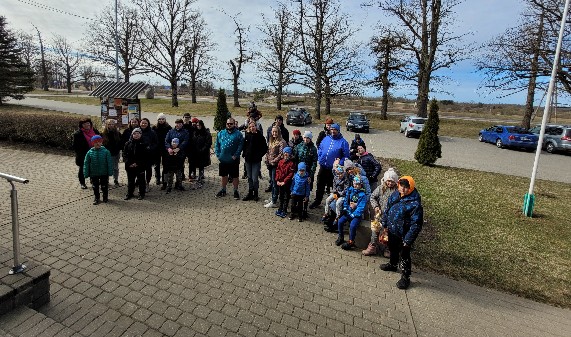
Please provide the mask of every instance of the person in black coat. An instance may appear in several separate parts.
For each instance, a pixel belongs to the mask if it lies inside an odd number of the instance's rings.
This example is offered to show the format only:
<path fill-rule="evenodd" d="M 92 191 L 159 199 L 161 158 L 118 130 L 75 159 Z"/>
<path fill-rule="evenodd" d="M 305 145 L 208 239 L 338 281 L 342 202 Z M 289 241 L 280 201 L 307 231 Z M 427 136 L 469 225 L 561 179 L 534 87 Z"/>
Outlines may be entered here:
<path fill-rule="evenodd" d="M 149 146 L 142 140 L 142 132 L 140 128 L 134 128 L 131 133 L 131 138 L 125 145 L 123 152 L 123 162 L 124 160 L 128 181 L 128 192 L 124 199 L 125 200 L 131 199 L 134 195 L 135 186 L 138 185 L 139 193 L 138 199 L 141 200 L 144 198 L 146 189 L 145 178 L 145 170 L 147 166 L 147 163 L 150 157 L 149 152 Z"/>
<path fill-rule="evenodd" d="M 77 176 L 80 183 L 82 189 L 87 189 L 85 178 L 83 172 L 84 163 L 85 157 L 87 153 L 92 146 L 91 142 L 91 138 L 95 135 L 99 135 L 99 131 L 93 128 L 93 124 L 90 118 L 86 118 L 79 121 L 78 129 L 73 135 L 73 142 L 72 146 L 75 153 L 75 162 L 78 167 L 78 172 Z"/>
<path fill-rule="evenodd" d="M 119 187 L 119 180 L 118 182 L 119 172 L 119 165 L 120 153 L 122 148 L 122 144 L 121 135 L 116 126 L 117 122 L 115 119 L 107 119 L 105 122 L 105 127 L 101 135 L 103 139 L 103 145 L 111 154 L 113 162 L 113 171 L 114 185 Z"/>
<path fill-rule="evenodd" d="M 121 148 L 124 148 L 125 144 L 131 139 L 131 134 L 133 129 L 138 128 L 140 125 L 140 119 L 135 117 L 130 120 L 129 123 L 128 127 L 123 131 L 122 136 L 122 141 Z"/>
<path fill-rule="evenodd" d="M 258 193 L 259 185 L 259 175 L 261 168 L 261 163 L 263 156 L 268 152 L 268 146 L 262 133 L 260 133 L 255 122 L 251 121 L 245 134 L 243 149 L 243 156 L 245 160 L 245 165 L 247 173 L 249 192 L 242 200 L 245 201 L 251 200 L 258 201 L 259 199 Z"/>
<path fill-rule="evenodd" d="M 150 122 L 147 118 L 143 118 L 140 123 L 140 129 L 141 127 L 143 141 L 149 146 L 149 153 L 150 159 L 148 157 L 146 169 L 145 167 L 146 192 L 149 192 L 150 188 L 149 184 L 151 180 L 152 176 L 152 166 L 154 162 L 155 157 L 158 150 L 158 139 L 156 134 L 151 127 Z"/>
<path fill-rule="evenodd" d="M 166 120 L 165 114 L 159 113 L 157 120 L 157 124 L 152 127 L 152 131 L 153 130 L 157 136 L 158 146 L 154 159 L 155 171 L 156 184 L 160 185 L 163 183 L 160 181 L 165 179 L 161 174 L 161 163 L 163 156 L 166 152 L 164 145 L 167 134 L 172 128 Z"/>
<path fill-rule="evenodd" d="M 198 183 L 202 184 L 204 180 L 204 168 L 211 164 L 210 155 L 212 144 L 212 136 L 209 129 L 205 127 L 203 120 L 199 120 L 193 134 L 193 139 L 191 145 L 193 149 L 194 157 L 193 161 L 196 168 L 198 168 Z"/>

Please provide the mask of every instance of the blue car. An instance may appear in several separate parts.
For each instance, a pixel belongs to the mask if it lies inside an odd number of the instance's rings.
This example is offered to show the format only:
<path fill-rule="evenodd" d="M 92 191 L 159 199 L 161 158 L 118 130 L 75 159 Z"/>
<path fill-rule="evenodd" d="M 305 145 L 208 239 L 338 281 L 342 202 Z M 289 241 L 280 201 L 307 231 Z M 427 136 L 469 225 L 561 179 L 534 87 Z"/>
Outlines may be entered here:
<path fill-rule="evenodd" d="M 493 143 L 499 148 L 522 148 L 530 150 L 533 150 L 537 148 L 538 136 L 523 128 L 516 126 L 507 126 L 495 125 L 483 130 L 479 131 L 479 141 L 482 142 Z"/>

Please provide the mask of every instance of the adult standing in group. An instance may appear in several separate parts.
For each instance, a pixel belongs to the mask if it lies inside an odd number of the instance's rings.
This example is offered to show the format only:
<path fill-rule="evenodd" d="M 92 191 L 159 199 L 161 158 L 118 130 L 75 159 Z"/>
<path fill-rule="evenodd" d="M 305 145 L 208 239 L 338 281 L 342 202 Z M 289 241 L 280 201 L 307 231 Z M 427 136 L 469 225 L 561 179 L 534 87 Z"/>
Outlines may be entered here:
<path fill-rule="evenodd" d="M 148 118 L 142 118 L 140 122 L 140 128 L 142 132 L 142 136 L 144 143 L 146 143 L 149 148 L 148 151 L 150 158 L 147 159 L 145 170 L 146 192 L 148 193 L 150 190 L 150 183 L 152 176 L 152 166 L 157 153 L 158 143 L 158 139 L 156 133 L 152 130 L 150 122 Z"/>
<path fill-rule="evenodd" d="M 90 118 L 79 120 L 78 129 L 73 135 L 73 143 L 72 143 L 75 154 L 75 161 L 78 168 L 78 172 L 77 176 L 80 183 L 81 189 L 87 189 L 86 183 L 84 175 L 84 166 L 85 156 L 92 146 L 91 142 L 91 138 L 96 135 L 99 135 L 99 131 L 93 128 L 93 124 Z"/>
<path fill-rule="evenodd" d="M 135 186 L 138 186 L 139 193 L 138 198 L 140 200 L 144 199 L 146 190 L 145 187 L 145 170 L 148 164 L 150 158 L 149 151 L 149 147 L 142 138 L 142 132 L 140 128 L 134 128 L 131 133 L 131 137 L 129 141 L 127 141 L 123 150 L 123 158 L 127 175 L 128 181 L 127 187 L 128 191 L 124 199 L 125 200 L 131 199 L 134 195 Z"/>
<path fill-rule="evenodd" d="M 189 180 L 192 179 L 191 172 L 192 172 L 191 163 L 192 165 L 191 152 L 191 148 L 190 143 L 192 140 L 194 129 L 194 127 L 192 123 L 192 117 L 190 113 L 184 113 L 183 118 L 183 127 L 188 133 L 188 145 L 184 150 L 184 151 L 188 160 L 189 168 Z M 183 180 L 187 178 L 186 177 L 184 170 L 184 165 L 183 167 L 183 172 L 182 174 Z"/>
<path fill-rule="evenodd" d="M 184 123 L 182 119 L 177 119 L 175 122 L 175 127 L 168 132 L 163 145 L 166 151 L 172 151 L 171 143 L 174 138 L 179 138 L 179 143 L 178 147 L 184 152 L 188 148 L 189 142 L 189 135 L 188 131 L 184 127 Z M 185 190 L 181 183 L 175 185 L 175 189 Z M 163 184 L 160 190 L 165 190 L 167 187 L 167 185 L 163 178 Z M 182 169 L 184 172 L 184 167 Z"/>
<path fill-rule="evenodd" d="M 193 138 L 191 145 L 193 147 L 194 157 L 193 159 L 195 167 L 198 168 L 198 172 L 197 181 L 200 186 L 203 182 L 205 177 L 204 174 L 204 168 L 211 164 L 210 156 L 210 152 L 212 145 L 212 136 L 209 129 L 205 127 L 204 123 L 201 119 L 197 122 L 197 126 L 194 131 Z"/>
<path fill-rule="evenodd" d="M 345 158 L 349 158 L 349 144 L 343 137 L 340 131 L 340 127 L 337 123 L 330 126 L 330 135 L 325 137 L 321 142 L 318 148 L 318 160 L 320 167 L 317 177 L 316 194 L 314 202 L 308 208 L 313 209 L 319 207 L 322 201 L 326 185 L 332 186 L 333 182 L 333 175 L 332 171 L 334 162 L 338 159 L 340 160 L 339 164 L 343 165 Z"/>
<path fill-rule="evenodd" d="M 268 128 L 266 132 L 266 140 L 269 146 L 272 130 L 275 126 L 279 128 L 281 137 L 287 142 L 289 138 L 289 132 L 283 123 L 283 116 L 279 115 L 278 114 L 275 118 L 274 122 Z M 268 166 L 269 181 L 270 185 L 269 185 L 268 189 L 265 190 L 265 192 L 270 192 L 272 187 L 272 181 L 270 169 Z"/>
<path fill-rule="evenodd" d="M 215 147 L 215 153 L 219 161 L 219 175 L 221 178 L 221 189 L 216 195 L 217 198 L 226 196 L 226 188 L 229 178 L 232 178 L 232 182 L 234 189 L 233 195 L 236 200 L 240 199 L 238 190 L 239 178 L 239 169 L 240 157 L 243 147 L 244 138 L 241 132 L 237 130 L 235 120 L 232 118 L 228 118 L 226 124 L 226 128 L 220 131 L 217 135 Z"/>
<path fill-rule="evenodd" d="M 366 151 L 366 147 L 364 144 L 357 147 L 357 163 L 362 167 L 365 172 L 370 185 L 372 190 L 376 189 L 378 182 L 378 177 L 382 169 L 381 164 L 377 161 L 373 155 Z"/>
<path fill-rule="evenodd" d="M 122 139 L 121 148 L 123 149 L 125 144 L 131 139 L 131 135 L 132 131 L 136 128 L 139 128 L 140 124 L 140 119 L 135 117 L 130 120 L 127 128 L 123 131 L 122 135 Z"/>
<path fill-rule="evenodd" d="M 321 130 L 319 134 L 315 143 L 315 144 L 318 149 L 321 142 L 325 137 L 330 135 L 330 128 L 332 124 L 334 124 L 333 118 L 327 117 L 325 121 L 323 130 Z"/>
<path fill-rule="evenodd" d="M 312 140 L 313 136 L 311 131 L 305 131 L 303 136 L 303 140 L 293 151 L 293 158 L 296 163 L 305 163 L 306 171 L 310 184 L 310 189 L 313 190 L 313 182 L 316 169 L 318 156 L 317 155 L 317 149 Z"/>
<path fill-rule="evenodd" d="M 259 189 L 259 178 L 258 176 L 261 169 L 261 163 L 263 156 L 267 153 L 268 147 L 266 143 L 266 140 L 263 135 L 258 129 L 255 121 L 250 121 L 248 129 L 245 134 L 243 151 L 243 155 L 245 162 L 245 166 L 247 174 L 248 184 L 248 195 L 241 200 L 246 201 L 251 200 L 258 201 L 259 197 L 258 193 Z"/>
<path fill-rule="evenodd" d="M 155 172 L 156 184 L 161 185 L 164 178 L 161 174 L 161 165 L 162 159 L 166 151 L 166 149 L 163 145 L 165 142 L 166 137 L 168 133 L 172 128 L 168 122 L 166 121 L 166 117 L 164 113 L 159 113 L 157 120 L 157 124 L 152 127 L 152 131 L 153 130 L 157 136 L 158 147 L 154 158 Z"/>
<path fill-rule="evenodd" d="M 114 119 L 107 119 L 105 122 L 105 126 L 103 131 L 101 134 L 103 141 L 103 146 L 110 152 L 112 160 L 113 166 L 113 171 L 114 185 L 119 187 L 118 175 L 119 177 L 119 166 L 120 152 L 122 148 L 121 134 L 117 129 L 116 125 L 117 121 Z"/>
<path fill-rule="evenodd" d="M 271 197 L 268 201 L 263 207 L 277 207 L 278 189 L 275 178 L 277 166 L 283 155 L 283 149 L 287 147 L 287 143 L 282 137 L 280 129 L 278 126 L 274 126 L 271 131 L 271 133 L 268 142 L 268 148 L 265 162 L 268 169 L 269 174 L 270 178 L 270 184 L 269 189 L 272 193 Z"/>

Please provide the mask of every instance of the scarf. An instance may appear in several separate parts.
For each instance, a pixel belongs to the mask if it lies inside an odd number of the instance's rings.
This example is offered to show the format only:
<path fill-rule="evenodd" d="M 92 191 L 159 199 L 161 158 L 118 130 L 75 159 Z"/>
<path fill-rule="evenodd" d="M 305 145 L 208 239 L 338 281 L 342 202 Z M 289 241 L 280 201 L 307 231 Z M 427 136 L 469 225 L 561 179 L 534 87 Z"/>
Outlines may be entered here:
<path fill-rule="evenodd" d="M 93 129 L 93 128 L 88 129 L 90 130 L 86 130 L 82 128 L 81 129 L 89 147 L 91 148 L 92 146 L 91 142 L 91 138 L 96 135 Z"/>

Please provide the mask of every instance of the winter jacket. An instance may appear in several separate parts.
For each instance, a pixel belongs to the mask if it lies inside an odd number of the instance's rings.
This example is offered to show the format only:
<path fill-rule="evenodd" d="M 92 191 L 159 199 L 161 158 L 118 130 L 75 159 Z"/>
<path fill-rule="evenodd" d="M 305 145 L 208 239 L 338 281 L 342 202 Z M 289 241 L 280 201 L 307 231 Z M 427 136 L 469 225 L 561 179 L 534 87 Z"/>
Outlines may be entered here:
<path fill-rule="evenodd" d="M 91 148 L 87 153 L 84 160 L 83 173 L 85 178 L 101 176 L 107 177 L 113 175 L 114 170 L 113 167 L 113 162 L 110 151 L 108 151 L 103 145 L 99 149 Z"/>
<path fill-rule="evenodd" d="M 297 139 L 293 138 L 289 141 L 288 146 L 292 148 L 292 153 L 294 153 L 298 145 L 302 143 L 304 138 L 300 137 L 296 140 Z"/>
<path fill-rule="evenodd" d="M 228 132 L 228 130 L 223 130 L 218 133 L 215 146 L 215 152 L 217 157 L 221 163 L 232 163 L 239 160 L 243 147 L 244 138 L 241 132 L 234 128 L 232 132 Z M 236 159 L 231 158 L 235 157 Z"/>
<path fill-rule="evenodd" d="M 330 132 L 325 126 L 324 129 L 320 131 L 316 140 L 316 142 L 315 144 L 318 149 L 321 143 L 325 137 L 330 135 Z"/>
<path fill-rule="evenodd" d="M 162 124 L 158 123 L 156 125 L 152 126 L 152 130 L 154 131 L 157 136 L 158 148 L 161 155 L 167 149 L 160 145 L 165 143 L 165 140 L 168 133 L 172 128 L 172 127 L 166 122 Z M 170 142 L 169 145 L 170 147 Z"/>
<path fill-rule="evenodd" d="M 286 141 L 282 139 L 282 141 L 278 143 L 272 147 L 271 144 L 268 144 L 268 150 L 266 156 L 266 165 L 272 166 L 276 166 L 283 157 L 283 149 L 288 146 L 287 145 Z"/>
<path fill-rule="evenodd" d="M 347 176 L 345 173 L 341 176 L 339 176 L 333 169 L 333 192 L 339 194 L 337 195 L 342 197 L 345 196 L 346 191 L 349 186 L 351 186 L 350 182 L 348 181 Z"/>
<path fill-rule="evenodd" d="M 368 153 L 361 156 L 356 163 L 360 164 L 366 173 L 366 175 L 370 183 L 374 183 L 378 181 L 378 176 L 382 169 L 381 164 L 376 160 L 372 154 Z"/>
<path fill-rule="evenodd" d="M 282 123 L 280 126 L 280 130 L 282 138 L 282 139 L 286 140 L 289 139 L 289 132 Z M 266 139 L 268 144 L 271 138 L 271 131 L 274 126 L 275 126 L 275 121 L 267 130 L 267 134 Z"/>
<path fill-rule="evenodd" d="M 128 171 L 140 172 L 144 171 L 147 166 L 148 162 L 150 158 L 149 146 L 141 138 L 138 140 L 132 139 L 127 142 L 123 150 L 123 160 L 125 164 L 125 169 Z M 134 164 L 135 163 L 138 165 L 134 168 L 131 168 L 130 165 Z"/>
<path fill-rule="evenodd" d="M 358 152 L 357 147 L 360 146 L 365 146 L 365 143 L 363 139 L 362 138 L 358 140 L 357 139 L 353 139 L 351 143 L 350 148 L 351 160 L 356 160 L 358 159 L 357 154 Z"/>
<path fill-rule="evenodd" d="M 103 145 L 111 154 L 111 156 L 118 156 L 122 148 L 121 134 L 118 130 L 114 129 L 115 130 L 104 130 L 101 134 L 103 141 Z"/>
<path fill-rule="evenodd" d="M 259 131 L 255 133 L 246 132 L 244 140 L 243 154 L 242 154 L 246 162 L 253 163 L 261 162 L 263 157 L 268 151 L 268 146 L 265 139 Z"/>
<path fill-rule="evenodd" d="M 388 228 L 392 234 L 402 239 L 409 246 L 413 244 L 422 228 L 423 222 L 423 208 L 421 202 L 421 196 L 415 188 L 410 194 L 401 197 L 398 190 L 396 191 L 389 196 L 385 212 L 383 214 L 381 221 L 383 227 Z"/>
<path fill-rule="evenodd" d="M 163 172 L 175 172 L 179 170 L 182 170 L 184 165 L 184 161 L 186 157 L 184 150 L 180 149 L 176 153 L 174 152 L 171 154 L 167 151 L 164 152 L 162 157 L 163 167 Z"/>
<path fill-rule="evenodd" d="M 129 124 L 128 128 L 126 128 L 123 132 L 121 136 L 121 149 L 123 149 L 125 145 L 131 138 L 132 130 L 136 127 L 134 127 Z"/>
<path fill-rule="evenodd" d="M 85 137 L 82 129 L 78 129 L 73 135 L 73 141 L 72 145 L 75 153 L 75 161 L 77 166 L 80 166 L 84 164 L 85 157 L 91 146 Z M 94 133 L 98 135 L 99 133 L 98 129 L 93 129 Z"/>
<path fill-rule="evenodd" d="M 294 195 L 300 195 L 306 197 L 304 198 L 309 198 L 311 190 L 310 188 L 310 184 L 308 180 L 309 175 L 308 177 L 307 171 L 302 177 L 299 173 L 294 174 L 292 182 L 291 190 L 291 194 Z"/>
<path fill-rule="evenodd" d="M 179 139 L 179 148 L 180 148 L 184 151 L 186 151 L 187 147 L 189 144 L 189 134 L 187 130 L 183 128 L 179 130 L 175 129 L 177 128 L 172 128 L 167 134 L 165 138 L 164 145 L 165 150 L 167 150 L 171 147 L 171 143 L 172 139 L 177 138 Z"/>
<path fill-rule="evenodd" d="M 144 129 L 140 129 L 142 130 L 142 138 L 144 142 L 148 144 L 150 154 L 154 156 L 156 155 L 158 146 L 158 139 L 156 134 L 152 129 L 151 127 L 148 127 Z"/>
<path fill-rule="evenodd" d="M 370 198 L 371 206 L 373 208 L 379 207 L 382 215 L 385 212 L 389 196 L 394 192 L 398 190 L 396 186 L 392 188 L 385 186 L 383 179 L 377 188 L 373 191 Z"/>
<path fill-rule="evenodd" d="M 315 173 L 317 164 L 317 149 L 313 143 L 313 142 L 307 143 L 303 142 L 296 146 L 294 151 L 292 151 L 293 156 L 295 162 L 299 163 L 304 162 L 307 168 L 307 173 L 309 177 L 313 177 Z"/>
<path fill-rule="evenodd" d="M 355 165 L 360 171 L 359 176 L 361 180 L 363 187 L 362 187 L 366 195 L 368 200 L 369 200 L 372 192 L 371 189 L 370 184 L 365 171 L 359 164 L 355 163 Z M 349 186 L 352 186 L 352 181 L 353 183 L 354 176 L 350 175 L 347 175 L 348 182 Z"/>
<path fill-rule="evenodd" d="M 318 149 L 318 161 L 321 167 L 331 170 L 336 159 L 336 158 L 340 158 L 340 164 L 343 165 L 345 158 L 349 158 L 349 146 L 348 142 L 344 138 L 340 132 L 338 135 L 334 137 L 331 135 L 324 138 L 320 145 Z"/>
<path fill-rule="evenodd" d="M 194 157 L 193 162 L 196 167 L 206 167 L 211 164 L 210 157 L 210 150 L 212 146 L 212 136 L 209 129 L 205 128 L 200 130 L 195 130 L 193 134 L 193 140 L 191 143 L 193 150 Z"/>
<path fill-rule="evenodd" d="M 291 183 L 293 178 L 294 172 L 294 163 L 293 161 L 288 159 L 289 160 L 281 159 L 277 165 L 275 177 L 276 182 L 284 182 L 286 186 L 287 185 Z"/>
<path fill-rule="evenodd" d="M 347 189 L 346 195 L 344 201 L 344 211 L 352 218 L 362 217 L 366 207 L 367 203 L 367 198 L 365 193 L 363 189 L 356 189 L 352 186 Z M 355 209 L 352 209 L 350 206 L 351 201 L 352 202 L 357 204 Z"/>

